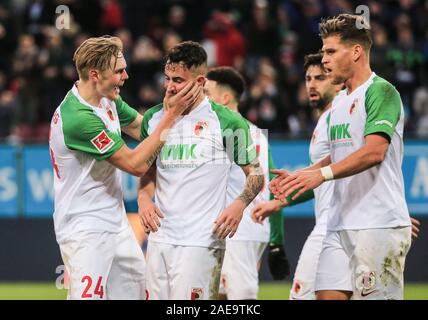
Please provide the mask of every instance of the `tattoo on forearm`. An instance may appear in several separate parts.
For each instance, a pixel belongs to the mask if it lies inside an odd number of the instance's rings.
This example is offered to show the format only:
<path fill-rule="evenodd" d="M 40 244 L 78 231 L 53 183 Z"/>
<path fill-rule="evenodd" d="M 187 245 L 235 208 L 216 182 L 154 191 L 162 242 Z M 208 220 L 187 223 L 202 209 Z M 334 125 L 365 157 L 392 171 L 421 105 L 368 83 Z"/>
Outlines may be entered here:
<path fill-rule="evenodd" d="M 150 158 L 146 161 L 146 165 L 150 168 L 153 163 L 156 159 L 160 152 L 164 144 L 163 142 L 149 157 Z"/>
<path fill-rule="evenodd" d="M 261 171 L 259 163 L 258 162 L 251 165 L 250 173 L 247 178 L 246 183 L 244 190 L 238 198 L 242 201 L 248 206 L 259 193 L 263 187 L 264 181 L 264 177 Z"/>

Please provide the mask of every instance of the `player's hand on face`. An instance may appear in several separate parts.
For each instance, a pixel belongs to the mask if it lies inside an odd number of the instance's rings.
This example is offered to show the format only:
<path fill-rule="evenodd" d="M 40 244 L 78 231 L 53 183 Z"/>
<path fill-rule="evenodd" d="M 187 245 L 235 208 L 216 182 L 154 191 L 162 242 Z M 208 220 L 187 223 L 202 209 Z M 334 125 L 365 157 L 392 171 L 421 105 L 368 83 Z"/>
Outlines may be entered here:
<path fill-rule="evenodd" d="M 254 222 L 256 223 L 263 224 L 263 221 L 268 217 L 277 211 L 283 206 L 279 200 L 270 200 L 272 201 L 258 203 L 253 209 L 251 213 L 251 217 Z"/>
<path fill-rule="evenodd" d="M 420 222 L 416 219 L 411 217 L 412 231 L 412 238 L 413 240 L 417 238 L 418 238 L 419 233 L 420 231 L 419 226 L 420 228 Z"/>
<path fill-rule="evenodd" d="M 283 199 L 291 195 L 294 191 L 298 190 L 298 192 L 294 195 L 292 199 L 295 200 L 306 191 L 314 189 L 323 183 L 324 179 L 322 175 L 320 169 L 316 170 L 299 171 L 291 174 L 287 177 L 278 183 L 278 190 L 275 196 L 279 199 Z"/>
<path fill-rule="evenodd" d="M 164 217 L 157 206 L 153 202 L 151 199 L 146 201 L 139 201 L 138 216 L 139 214 L 140 221 L 144 227 L 146 232 L 156 232 L 160 226 L 160 218 Z"/>
<path fill-rule="evenodd" d="M 200 94 L 203 90 L 201 86 L 194 81 L 189 81 L 180 91 L 175 94 L 170 93 L 168 90 L 166 91 L 163 103 L 164 103 L 164 110 L 169 113 L 176 117 L 180 115 L 187 109 L 194 104 Z"/>
<path fill-rule="evenodd" d="M 220 215 L 215 222 L 214 227 L 212 231 L 217 238 L 221 239 L 225 239 L 229 234 L 229 239 L 235 234 L 239 224 L 242 218 L 243 212 L 245 208 L 239 205 L 235 200 L 231 205 L 224 209 Z"/>

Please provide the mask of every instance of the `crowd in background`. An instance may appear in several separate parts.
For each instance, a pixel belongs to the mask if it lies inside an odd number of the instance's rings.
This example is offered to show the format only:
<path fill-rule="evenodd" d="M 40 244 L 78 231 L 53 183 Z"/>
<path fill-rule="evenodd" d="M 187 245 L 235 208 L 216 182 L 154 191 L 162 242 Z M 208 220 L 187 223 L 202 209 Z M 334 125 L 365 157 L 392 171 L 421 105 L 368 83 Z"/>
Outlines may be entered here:
<path fill-rule="evenodd" d="M 318 51 L 322 45 L 318 33 L 318 23 L 322 18 L 345 12 L 354 13 L 358 5 L 368 5 L 374 43 L 372 48 L 371 65 L 375 72 L 395 85 L 401 95 L 405 110 L 407 135 L 428 136 L 428 1 L 406 0 L 392 1 L 302 0 L 159 0 L 153 1 L 119 0 L 0 0 L 0 138 L 10 142 L 31 141 L 47 141 L 51 115 L 78 77 L 72 59 L 74 49 L 88 37 L 109 34 L 122 38 L 130 77 L 121 91 L 123 98 L 142 113 L 149 107 L 163 100 L 163 68 L 165 51 L 184 39 L 201 42 L 208 52 L 210 66 L 227 65 L 237 68 L 247 80 L 247 89 L 240 106 L 242 114 L 260 127 L 268 129 L 272 136 L 297 138 L 307 136 L 313 129 L 314 119 L 308 104 L 304 85 L 303 56 Z M 60 13 L 56 13 L 57 5 L 66 5 L 70 10 L 69 28 L 61 29 L 56 28 Z"/>

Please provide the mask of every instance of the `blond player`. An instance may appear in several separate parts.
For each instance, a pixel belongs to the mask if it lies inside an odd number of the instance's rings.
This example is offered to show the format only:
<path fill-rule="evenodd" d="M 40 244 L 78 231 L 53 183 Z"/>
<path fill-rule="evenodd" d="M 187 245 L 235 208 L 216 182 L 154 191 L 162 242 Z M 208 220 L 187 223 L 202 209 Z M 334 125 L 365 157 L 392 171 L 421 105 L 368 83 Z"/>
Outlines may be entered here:
<path fill-rule="evenodd" d="M 148 170 L 163 144 L 161 137 L 163 130 L 170 128 L 176 119 L 193 100 L 198 93 L 197 86 L 189 84 L 179 95 L 165 98 L 165 105 L 170 106 L 166 110 L 156 131 L 147 139 L 133 150 L 128 148 L 121 136 L 122 131 L 139 140 L 142 121 L 142 117 L 119 96 L 120 88 L 128 78 L 120 40 L 114 37 L 89 38 L 79 46 L 74 55 L 74 59 L 79 76 L 79 80 L 68 93 L 53 115 L 49 140 L 50 152 L 54 170 L 54 191 L 55 201 L 54 224 L 56 237 L 70 282 L 69 299 L 145 299 L 145 264 L 144 257 L 126 218 L 121 187 L 121 169 L 136 176 L 141 176 Z"/>

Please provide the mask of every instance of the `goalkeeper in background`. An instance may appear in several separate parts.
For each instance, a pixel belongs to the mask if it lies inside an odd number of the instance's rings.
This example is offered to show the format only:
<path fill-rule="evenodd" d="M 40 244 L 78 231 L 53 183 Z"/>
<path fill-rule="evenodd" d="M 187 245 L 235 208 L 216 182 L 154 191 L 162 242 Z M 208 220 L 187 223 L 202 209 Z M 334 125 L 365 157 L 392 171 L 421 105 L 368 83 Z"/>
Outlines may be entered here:
<path fill-rule="evenodd" d="M 271 194 L 266 186 L 248 207 L 245 211 L 241 222 L 234 237 L 227 239 L 225 255 L 221 273 L 220 298 L 226 298 L 235 300 L 252 299 L 257 299 L 259 279 L 258 274 L 261 259 L 264 251 L 269 243 L 269 268 L 274 279 L 284 279 L 289 273 L 289 266 L 283 244 L 283 218 L 281 214 L 273 215 L 268 222 L 262 225 L 254 223 L 250 216 L 251 210 L 256 203 L 267 203 Z M 219 67 L 210 70 L 206 76 L 205 91 L 209 99 L 238 113 L 238 104 L 241 96 L 245 89 L 245 82 L 241 75 L 231 67 Z M 259 128 L 248 121 L 252 138 L 257 150 L 261 166 L 264 170 L 265 186 L 269 183 L 270 178 L 268 169 L 273 169 L 273 162 L 268 147 L 268 139 Z M 232 164 L 230 171 L 227 192 L 228 203 L 234 200 L 239 194 L 245 184 L 246 177 L 238 165 Z"/>

